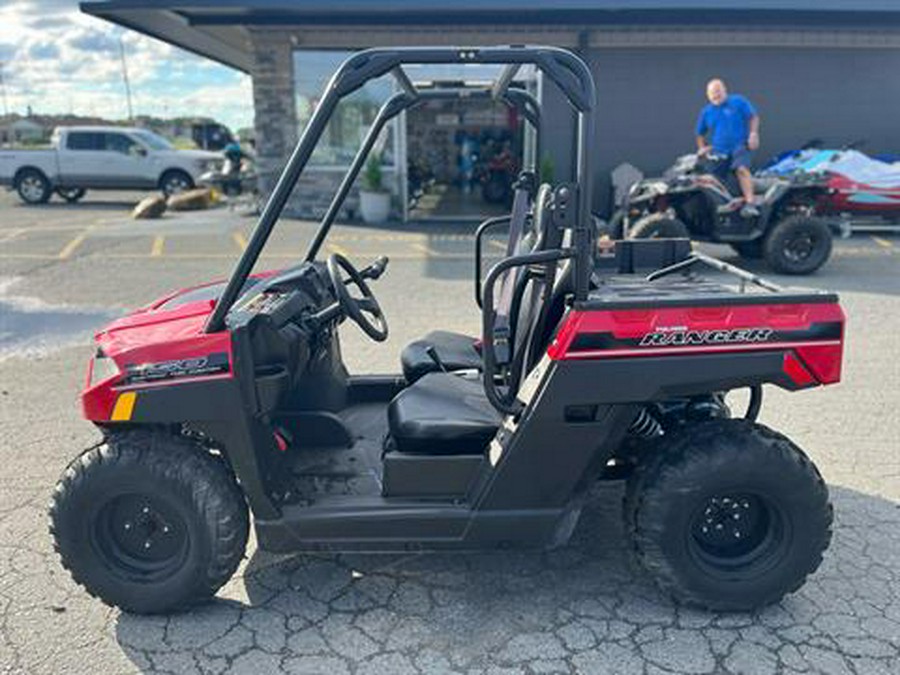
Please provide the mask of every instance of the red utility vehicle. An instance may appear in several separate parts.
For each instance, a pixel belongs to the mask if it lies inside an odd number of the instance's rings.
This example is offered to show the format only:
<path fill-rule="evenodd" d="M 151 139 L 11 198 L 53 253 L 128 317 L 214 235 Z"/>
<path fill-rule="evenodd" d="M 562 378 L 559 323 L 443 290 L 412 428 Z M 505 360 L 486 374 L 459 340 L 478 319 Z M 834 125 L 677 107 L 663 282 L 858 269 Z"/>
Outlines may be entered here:
<path fill-rule="evenodd" d="M 502 547 L 564 546 L 597 479 L 627 477 L 624 515 L 631 551 L 660 586 L 683 601 L 719 609 L 746 609 L 777 601 L 815 571 L 830 540 L 832 513 L 825 484 L 807 456 L 786 437 L 756 422 L 764 383 L 795 391 L 839 381 L 844 319 L 835 294 L 787 290 L 702 255 L 691 254 L 687 240 L 626 241 L 599 248 L 591 210 L 594 86 L 588 67 L 571 52 L 548 47 L 374 49 L 352 56 L 336 73 L 272 195 L 229 282 L 181 290 L 99 331 L 82 399 L 85 418 L 102 430 L 103 440 L 74 459 L 56 486 L 49 514 L 55 546 L 76 581 L 105 602 L 136 612 L 168 612 L 210 597 L 232 575 L 243 557 L 252 515 L 259 547 L 275 551 L 437 551 Z M 563 92 L 578 116 L 580 149 L 575 182 L 543 186 L 527 171 L 517 183 L 510 216 L 486 221 L 476 233 L 476 259 L 480 262 L 484 233 L 508 225 L 507 253 L 475 287 L 482 314 L 481 337 L 435 332 L 408 346 L 401 355 L 402 375 L 349 375 L 341 357 L 337 325 L 348 317 L 376 342 L 386 340 L 389 325 L 369 285 L 386 271 L 386 257 L 359 271 L 342 255 L 317 259 L 333 219 L 386 121 L 427 99 L 402 68 L 411 63 L 506 64 L 490 94 L 505 101 L 518 66 L 533 63 Z M 383 105 L 303 261 L 274 273 L 250 274 L 337 101 L 378 76 L 394 76 L 401 89 Z M 748 409 L 735 418 L 724 397 L 737 388 L 751 390 Z M 712 281 L 697 275 L 699 265 L 716 267 Z"/>

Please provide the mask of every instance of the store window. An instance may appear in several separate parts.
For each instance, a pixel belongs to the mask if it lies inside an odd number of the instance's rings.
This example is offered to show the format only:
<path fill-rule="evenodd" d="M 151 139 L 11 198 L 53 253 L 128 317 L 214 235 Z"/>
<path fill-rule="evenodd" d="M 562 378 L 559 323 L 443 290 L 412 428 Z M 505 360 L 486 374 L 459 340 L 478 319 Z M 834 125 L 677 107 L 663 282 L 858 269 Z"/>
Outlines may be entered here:
<path fill-rule="evenodd" d="M 368 83 L 359 90 L 341 100 L 310 160 L 310 166 L 345 168 L 351 163 L 379 109 L 394 91 L 391 77 L 383 77 Z M 294 54 L 294 80 L 299 131 L 301 135 L 312 117 L 329 79 L 341 64 L 353 52 L 325 50 L 296 50 Z M 394 167 L 396 163 L 396 151 L 397 123 L 395 119 L 384 128 L 373 152 L 380 152 L 385 167 Z"/>

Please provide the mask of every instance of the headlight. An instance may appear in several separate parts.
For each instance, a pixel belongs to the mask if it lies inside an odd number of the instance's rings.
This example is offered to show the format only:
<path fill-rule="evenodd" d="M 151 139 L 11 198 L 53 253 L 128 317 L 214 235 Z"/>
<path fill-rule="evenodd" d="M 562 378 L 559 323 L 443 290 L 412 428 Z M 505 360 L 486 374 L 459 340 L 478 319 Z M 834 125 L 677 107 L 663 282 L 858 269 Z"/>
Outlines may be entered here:
<path fill-rule="evenodd" d="M 92 387 L 99 383 L 112 377 L 120 374 L 121 371 L 113 359 L 105 355 L 99 348 L 94 358 L 91 368 L 90 382 L 89 386 Z"/>
<path fill-rule="evenodd" d="M 219 161 L 214 159 L 203 159 L 195 161 L 195 165 L 199 172 L 215 171 L 218 170 Z"/>

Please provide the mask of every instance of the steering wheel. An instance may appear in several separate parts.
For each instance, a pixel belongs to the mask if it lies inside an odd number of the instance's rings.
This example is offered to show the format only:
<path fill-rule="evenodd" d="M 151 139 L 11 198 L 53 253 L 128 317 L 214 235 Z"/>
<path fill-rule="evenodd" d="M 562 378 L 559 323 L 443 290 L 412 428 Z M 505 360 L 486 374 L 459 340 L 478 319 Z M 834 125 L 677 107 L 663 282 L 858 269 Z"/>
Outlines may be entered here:
<path fill-rule="evenodd" d="M 330 256 L 327 262 L 327 268 L 339 302 L 346 315 L 353 319 L 362 330 L 376 342 L 384 342 L 388 336 L 388 325 L 383 312 L 373 294 L 360 273 L 344 256 L 336 253 Z M 361 298 L 352 297 L 348 285 L 354 285 L 361 294 Z M 342 272 L 347 274 L 347 280 L 343 276 Z"/>

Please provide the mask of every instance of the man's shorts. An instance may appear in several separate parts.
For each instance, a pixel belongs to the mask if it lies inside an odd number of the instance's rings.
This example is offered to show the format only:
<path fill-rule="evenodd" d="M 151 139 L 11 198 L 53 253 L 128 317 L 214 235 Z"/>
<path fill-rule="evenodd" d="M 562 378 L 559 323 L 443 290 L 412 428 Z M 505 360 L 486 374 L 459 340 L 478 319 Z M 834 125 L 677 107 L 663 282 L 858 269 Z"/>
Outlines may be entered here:
<path fill-rule="evenodd" d="M 734 171 L 741 167 L 750 169 L 753 152 L 745 146 L 741 146 L 730 153 L 730 169 Z"/>

